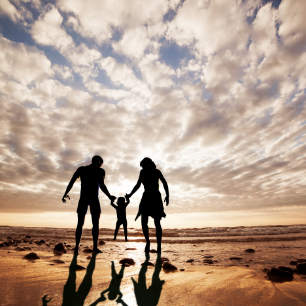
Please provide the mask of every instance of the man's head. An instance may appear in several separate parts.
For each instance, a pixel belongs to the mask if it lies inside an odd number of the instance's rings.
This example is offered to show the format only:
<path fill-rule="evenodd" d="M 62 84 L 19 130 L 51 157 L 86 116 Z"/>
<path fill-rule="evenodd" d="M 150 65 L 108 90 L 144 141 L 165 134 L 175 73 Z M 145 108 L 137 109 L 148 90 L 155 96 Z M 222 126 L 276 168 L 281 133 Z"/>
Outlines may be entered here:
<path fill-rule="evenodd" d="M 103 159 L 99 156 L 97 156 L 97 155 L 93 157 L 92 160 L 92 165 L 93 165 L 100 168 L 101 167 L 103 163 Z"/>
<path fill-rule="evenodd" d="M 117 201 L 117 204 L 120 205 L 125 203 L 125 198 L 123 197 L 119 197 Z"/>

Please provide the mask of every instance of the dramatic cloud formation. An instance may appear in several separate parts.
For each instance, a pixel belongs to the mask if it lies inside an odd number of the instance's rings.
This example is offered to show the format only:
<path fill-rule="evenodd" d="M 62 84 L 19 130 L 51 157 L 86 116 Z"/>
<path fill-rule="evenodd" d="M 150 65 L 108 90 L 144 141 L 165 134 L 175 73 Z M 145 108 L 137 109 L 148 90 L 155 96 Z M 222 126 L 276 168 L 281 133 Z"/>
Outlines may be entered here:
<path fill-rule="evenodd" d="M 191 0 L 125 1 L 71 0 L 46 2 L 19 0 L 4 0 L 0 4 L 0 207 L 2 212 L 15 213 L 75 212 L 80 184 L 74 187 L 70 203 L 63 205 L 61 199 L 67 184 L 77 167 L 90 163 L 91 157 L 98 153 L 105 160 L 106 183 L 111 193 L 121 196 L 130 191 L 136 182 L 140 168 L 138 163 L 146 156 L 151 157 L 162 171 L 170 186 L 171 202 L 166 214 L 241 212 L 282 211 L 295 211 L 290 220 L 301 216 L 298 211 L 305 212 L 306 164 L 305 160 L 306 140 L 306 22 L 306 2 L 302 0 L 269 1 L 265 0 Z M 141 194 L 140 190 L 133 198 L 128 213 L 135 214 Z M 114 213 L 102 193 L 103 213 Z"/>

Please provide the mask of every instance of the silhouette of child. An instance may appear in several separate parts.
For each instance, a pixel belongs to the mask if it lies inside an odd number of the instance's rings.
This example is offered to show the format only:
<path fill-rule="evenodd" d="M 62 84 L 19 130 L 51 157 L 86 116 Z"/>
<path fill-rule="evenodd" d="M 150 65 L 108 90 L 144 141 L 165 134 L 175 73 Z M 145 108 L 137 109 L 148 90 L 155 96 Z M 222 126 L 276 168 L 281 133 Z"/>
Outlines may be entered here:
<path fill-rule="evenodd" d="M 117 215 L 116 230 L 115 228 L 114 239 L 115 241 L 118 233 L 118 231 L 121 225 L 122 224 L 124 228 L 125 240 L 125 241 L 129 241 L 127 239 L 127 227 L 126 212 L 126 208 L 127 206 L 130 202 L 128 197 L 126 203 L 124 197 L 119 197 L 117 201 L 117 206 L 115 205 L 114 204 L 112 200 L 111 205 L 116 209 Z"/>

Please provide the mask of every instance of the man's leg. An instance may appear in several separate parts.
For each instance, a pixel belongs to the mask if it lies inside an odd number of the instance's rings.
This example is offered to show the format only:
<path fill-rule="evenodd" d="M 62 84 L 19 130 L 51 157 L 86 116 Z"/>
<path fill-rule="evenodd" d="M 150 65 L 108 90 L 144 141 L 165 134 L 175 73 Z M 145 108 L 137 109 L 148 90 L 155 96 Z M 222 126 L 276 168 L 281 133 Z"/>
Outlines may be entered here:
<path fill-rule="evenodd" d="M 148 223 L 148 216 L 142 214 L 142 218 L 141 220 L 143 233 L 146 240 L 146 244 L 145 251 L 147 254 L 150 250 L 150 242 L 149 238 Z"/>
<path fill-rule="evenodd" d="M 76 242 L 75 253 L 76 251 L 77 253 L 80 242 L 82 234 L 82 227 L 83 227 L 86 214 L 82 213 L 78 213 L 78 222 L 75 234 Z"/>
<path fill-rule="evenodd" d="M 161 249 L 162 233 L 162 228 L 160 223 L 160 219 L 156 218 L 155 217 L 154 221 L 156 229 L 157 246 L 157 252 L 160 253 L 161 253 Z"/>
<path fill-rule="evenodd" d="M 119 229 L 121 224 L 118 220 L 116 223 L 115 233 L 114 234 L 114 239 L 112 240 L 116 240 L 116 239 L 118 232 Z"/>
<path fill-rule="evenodd" d="M 98 245 L 99 229 L 99 225 L 100 213 L 96 213 L 98 214 L 92 214 L 92 221 L 93 227 L 92 227 L 93 245 L 93 249 L 94 251 L 98 250 Z"/>

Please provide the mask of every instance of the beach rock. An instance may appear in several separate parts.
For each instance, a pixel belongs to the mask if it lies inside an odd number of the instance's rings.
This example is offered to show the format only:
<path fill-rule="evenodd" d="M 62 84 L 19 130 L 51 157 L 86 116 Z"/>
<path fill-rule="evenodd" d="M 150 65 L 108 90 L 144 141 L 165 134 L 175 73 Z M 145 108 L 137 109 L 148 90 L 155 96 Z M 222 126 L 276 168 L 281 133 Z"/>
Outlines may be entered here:
<path fill-rule="evenodd" d="M 306 259 L 297 259 L 296 261 L 299 263 L 304 263 L 305 262 L 306 264 Z"/>
<path fill-rule="evenodd" d="M 169 259 L 165 257 L 161 257 L 160 259 L 161 263 L 163 263 L 167 261 L 169 262 Z"/>
<path fill-rule="evenodd" d="M 126 267 L 127 267 L 131 266 L 127 263 L 123 263 L 122 265 Z"/>
<path fill-rule="evenodd" d="M 185 269 L 178 269 L 181 271 L 185 271 Z"/>
<path fill-rule="evenodd" d="M 207 259 L 202 262 L 208 264 L 212 264 L 215 263 L 211 260 Z"/>
<path fill-rule="evenodd" d="M 25 259 L 31 260 L 36 259 L 40 259 L 40 258 L 36 253 L 32 252 L 24 256 Z"/>
<path fill-rule="evenodd" d="M 248 263 L 246 266 L 245 264 L 245 267 L 249 267 Z"/>
<path fill-rule="evenodd" d="M 284 270 L 273 267 L 267 271 L 267 276 L 269 280 L 277 282 L 288 281 L 293 279 L 293 275 L 289 272 L 285 271 Z"/>
<path fill-rule="evenodd" d="M 31 250 L 31 247 L 24 247 L 25 250 Z"/>
<path fill-rule="evenodd" d="M 21 243 L 23 241 L 21 240 L 15 240 L 15 243 Z"/>
<path fill-rule="evenodd" d="M 11 237 L 7 237 L 8 240 L 13 240 L 13 238 Z"/>
<path fill-rule="evenodd" d="M 0 247 L 4 247 L 5 245 L 6 244 L 2 243 L 1 242 Z"/>
<path fill-rule="evenodd" d="M 71 246 L 72 245 L 68 245 L 66 246 L 70 248 Z M 50 246 L 50 245 L 51 244 L 47 245 Z"/>
<path fill-rule="evenodd" d="M 138 250 L 135 248 L 127 248 L 124 250 Z"/>
<path fill-rule="evenodd" d="M 188 263 L 194 262 L 194 259 L 190 259 L 185 262 L 189 262 Z"/>
<path fill-rule="evenodd" d="M 40 239 L 40 243 L 43 244 L 46 242 L 46 241 L 42 239 L 41 241 Z"/>
<path fill-rule="evenodd" d="M 202 257 L 206 258 L 213 258 L 215 256 L 209 255 L 206 255 Z"/>
<path fill-rule="evenodd" d="M 151 262 L 145 262 L 140 265 L 142 266 L 146 264 L 148 266 L 154 266 L 152 267 L 156 266 Z"/>
<path fill-rule="evenodd" d="M 7 242 L 4 242 L 5 247 L 6 246 L 9 246 L 11 244 Z"/>
<path fill-rule="evenodd" d="M 248 253 L 255 253 L 255 250 L 253 249 L 246 249 L 245 252 Z"/>
<path fill-rule="evenodd" d="M 33 244 L 33 242 L 29 242 L 29 244 Z"/>
<path fill-rule="evenodd" d="M 30 238 L 32 237 L 27 235 L 26 238 Z"/>
<path fill-rule="evenodd" d="M 34 243 L 38 245 L 42 245 L 43 244 L 39 242 L 41 241 L 35 241 Z"/>
<path fill-rule="evenodd" d="M 299 263 L 296 261 L 290 261 L 290 263 L 288 264 L 293 265 L 297 265 Z"/>
<path fill-rule="evenodd" d="M 102 240 L 100 240 L 99 243 L 99 245 L 105 245 L 105 242 Z"/>
<path fill-rule="evenodd" d="M 16 247 L 15 250 L 18 251 L 25 251 L 25 249 L 20 247 Z"/>
<path fill-rule="evenodd" d="M 29 241 L 25 239 L 23 241 L 24 243 L 28 243 Z"/>
<path fill-rule="evenodd" d="M 77 271 L 86 270 L 86 267 L 82 266 L 77 264 L 76 266 L 75 264 L 75 270 Z"/>
<path fill-rule="evenodd" d="M 62 260 L 56 259 L 55 260 L 51 260 L 54 262 L 58 264 L 65 264 L 66 262 Z"/>
<path fill-rule="evenodd" d="M 299 263 L 296 267 L 298 273 L 301 274 L 306 274 L 306 263 Z"/>
<path fill-rule="evenodd" d="M 244 258 L 236 257 L 232 257 L 228 259 L 232 260 L 242 260 Z"/>
<path fill-rule="evenodd" d="M 204 250 L 201 250 L 201 252 L 204 252 Z"/>
<path fill-rule="evenodd" d="M 154 249 L 152 249 L 148 252 L 152 253 L 156 253 L 158 252 Z"/>
<path fill-rule="evenodd" d="M 125 258 L 123 259 L 122 259 L 118 262 L 121 264 L 128 263 L 130 265 L 134 265 L 135 263 L 135 261 L 131 258 Z"/>
<path fill-rule="evenodd" d="M 162 266 L 164 270 L 177 270 L 177 267 L 166 261 L 162 264 L 164 265 Z"/>
<path fill-rule="evenodd" d="M 91 248 L 87 247 L 83 249 L 83 252 L 89 253 L 93 253 L 93 250 Z"/>
<path fill-rule="evenodd" d="M 269 269 L 267 268 L 263 268 L 263 272 L 267 273 Z"/>
<path fill-rule="evenodd" d="M 86 260 L 87 259 L 89 260 L 93 257 L 91 256 L 87 256 Z"/>
<path fill-rule="evenodd" d="M 286 271 L 292 274 L 294 274 L 295 271 L 291 268 L 290 267 L 282 266 L 278 266 L 275 268 L 280 269 L 284 271 Z"/>
<path fill-rule="evenodd" d="M 55 245 L 54 250 L 55 251 L 64 251 L 65 249 L 65 247 L 63 243 L 59 243 Z"/>

